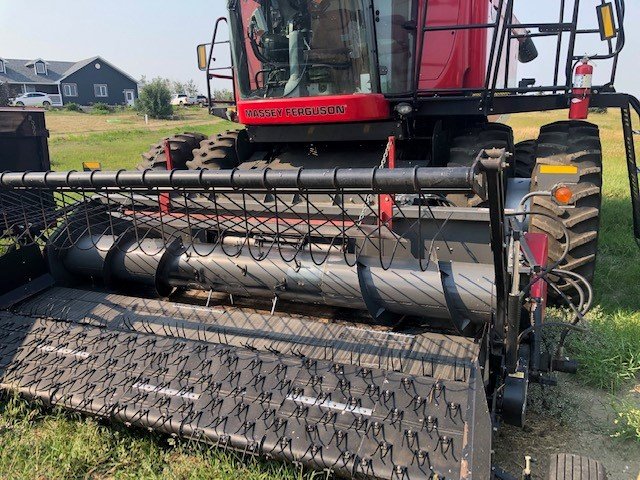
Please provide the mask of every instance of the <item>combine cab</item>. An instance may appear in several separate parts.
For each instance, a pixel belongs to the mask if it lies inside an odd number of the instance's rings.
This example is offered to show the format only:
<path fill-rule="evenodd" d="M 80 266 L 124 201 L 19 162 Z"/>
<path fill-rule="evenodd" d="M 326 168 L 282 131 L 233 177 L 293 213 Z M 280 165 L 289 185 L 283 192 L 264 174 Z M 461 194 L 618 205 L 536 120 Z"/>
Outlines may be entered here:
<path fill-rule="evenodd" d="M 502 423 L 524 425 L 529 384 L 554 384 L 554 371 L 575 371 L 577 364 L 564 356 L 563 343 L 590 308 L 600 209 L 602 155 L 597 127 L 584 121 L 585 105 L 621 108 L 636 226 L 635 237 L 640 239 L 640 200 L 630 112 L 640 104 L 632 97 L 612 91 L 612 78 L 597 88 L 589 75 L 590 62 L 616 58 L 624 43 L 624 2 L 604 3 L 594 10 L 567 1 L 556 23 L 526 23 L 516 19 L 518 1 L 388 2 L 353 0 L 228 1 L 233 67 L 229 76 L 213 60 L 223 19 L 218 20 L 212 44 L 198 47 L 199 62 L 209 78 L 230 77 L 236 90 L 237 117 L 246 127 L 210 138 L 188 133 L 167 139 L 146 153 L 138 171 L 49 172 L 45 161 L 38 172 L 0 173 L 0 218 L 4 249 L 0 269 L 15 272 L 0 290 L 0 370 L 2 387 L 80 412 L 201 441 L 249 455 L 284 460 L 339 476 L 384 479 L 513 478 L 492 463 L 492 435 Z M 569 108 L 573 119 L 543 127 L 539 139 L 515 145 L 510 127 L 488 121 L 491 115 Z M 539 36 L 558 39 L 549 85 L 530 79 L 515 86 L 515 61 L 534 61 Z M 551 479 L 605 476 L 598 462 L 559 455 L 552 464 L 585 465 L 581 472 L 553 468 Z M 575 54 L 577 40 L 588 35 L 602 36 L 605 52 L 587 60 Z M 550 304 L 567 306 L 575 315 L 572 323 L 547 322 L 545 311 Z M 30 123 L 16 122 L 16 130 L 2 135 L 17 143 Z M 19 153 L 12 153 L 8 163 L 26 171 Z M 561 338 L 551 349 L 545 335 L 558 330 Z M 600 28 L 579 26 L 583 17 L 590 17 Z"/>

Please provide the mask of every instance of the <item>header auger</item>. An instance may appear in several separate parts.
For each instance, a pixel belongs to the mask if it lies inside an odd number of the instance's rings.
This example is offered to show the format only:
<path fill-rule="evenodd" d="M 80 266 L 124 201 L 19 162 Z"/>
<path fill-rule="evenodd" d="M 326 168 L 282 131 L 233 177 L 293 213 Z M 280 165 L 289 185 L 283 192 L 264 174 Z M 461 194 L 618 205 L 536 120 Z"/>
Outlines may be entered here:
<path fill-rule="evenodd" d="M 0 174 L 0 230 L 5 248 L 0 267 L 14 274 L 0 283 L 0 366 L 1 386 L 81 412 L 202 441 L 248 455 L 280 459 L 343 477 L 387 479 L 514 479 L 493 463 L 492 436 L 501 424 L 524 425 L 529 384 L 554 384 L 556 372 L 574 372 L 578 365 L 564 354 L 564 343 L 590 309 L 600 215 L 603 159 L 598 127 L 584 120 L 584 106 L 621 108 L 635 221 L 635 237 L 640 239 L 640 201 L 631 116 L 640 106 L 636 99 L 613 89 L 618 55 L 624 45 L 624 2 L 559 1 L 556 22 L 538 22 L 520 15 L 517 0 L 414 1 L 342 0 L 229 0 L 228 17 L 217 21 L 212 43 L 198 47 L 199 63 L 209 79 L 233 80 L 236 118 L 244 127 L 209 138 L 187 133 L 169 138 L 144 155 L 138 171 L 50 172 L 46 157 L 37 168 L 22 163 L 21 150 L 10 147 L 17 136 L 47 149 L 41 113 L 16 114 L 0 138 L 9 171 Z M 567 109 L 572 105 L 572 119 L 543 126 L 537 139 L 515 144 L 511 128 L 491 120 L 501 114 Z M 516 63 L 539 59 L 551 69 L 538 80 L 517 78 Z M 567 307 L 574 316 L 569 324 L 546 319 L 550 305 Z M 611 76 L 589 78 L 589 64 L 610 61 Z M 603 50 L 585 57 L 580 41 L 590 35 Z M 228 43 L 233 61 L 228 73 L 216 60 Z M 554 52 L 537 52 L 538 38 L 556 39 Z M 573 461 L 605 475 L 597 461 L 570 457 Z M 585 478 L 553 468 L 550 479 Z M 561 332 L 553 347 L 543 340 L 551 329 Z M 229 27 L 230 41 L 218 39 L 224 23 Z M 570 458 L 558 454 L 554 466 Z"/>

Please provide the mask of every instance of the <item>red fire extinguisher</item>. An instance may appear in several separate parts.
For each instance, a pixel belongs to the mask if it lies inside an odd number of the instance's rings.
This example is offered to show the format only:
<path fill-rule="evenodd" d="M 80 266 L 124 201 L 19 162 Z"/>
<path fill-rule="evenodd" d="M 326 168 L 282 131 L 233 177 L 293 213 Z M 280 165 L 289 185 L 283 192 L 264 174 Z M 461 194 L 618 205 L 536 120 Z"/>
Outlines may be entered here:
<path fill-rule="evenodd" d="M 590 101 L 593 74 L 594 68 L 589 63 L 589 59 L 585 56 L 576 68 L 570 106 L 569 118 L 577 120 L 588 118 L 588 112 Z"/>

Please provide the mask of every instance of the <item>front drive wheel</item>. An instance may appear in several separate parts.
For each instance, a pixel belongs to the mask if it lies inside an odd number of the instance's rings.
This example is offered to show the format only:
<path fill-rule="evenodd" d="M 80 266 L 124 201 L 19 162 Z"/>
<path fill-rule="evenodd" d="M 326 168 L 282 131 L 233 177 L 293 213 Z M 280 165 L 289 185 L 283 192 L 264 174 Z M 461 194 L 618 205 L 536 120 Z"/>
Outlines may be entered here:
<path fill-rule="evenodd" d="M 152 146 L 150 150 L 142 155 L 142 162 L 137 166 L 138 170 L 145 170 L 149 169 L 160 170 L 167 170 L 167 160 L 164 147 L 166 141 L 169 141 L 173 169 L 178 170 L 183 170 L 187 169 L 187 163 L 193 160 L 193 152 L 207 136 L 199 133 L 188 133 L 176 135 L 168 138 Z"/>
<path fill-rule="evenodd" d="M 255 146 L 250 142 L 248 134 L 246 130 L 231 131 L 231 130 L 216 135 L 204 140 L 200 144 L 200 148 L 193 151 L 193 160 L 187 163 L 187 167 L 192 170 L 199 170 L 203 169 L 216 170 L 223 170 L 236 168 L 241 164 L 249 159 L 255 150 Z"/>

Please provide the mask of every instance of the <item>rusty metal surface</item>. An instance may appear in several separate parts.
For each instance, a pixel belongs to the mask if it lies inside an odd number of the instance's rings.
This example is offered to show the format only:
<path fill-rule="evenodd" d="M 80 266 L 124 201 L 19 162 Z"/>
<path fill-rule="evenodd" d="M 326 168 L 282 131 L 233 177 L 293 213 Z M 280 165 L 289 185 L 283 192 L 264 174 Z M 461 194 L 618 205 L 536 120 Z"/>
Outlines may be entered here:
<path fill-rule="evenodd" d="M 478 346 L 468 339 L 434 334 L 407 335 L 323 322 L 299 315 L 272 315 L 259 310 L 224 307 L 209 308 L 56 287 L 0 315 L 0 361 L 1 385 L 57 405 L 115 420 L 195 439 L 257 455 L 298 462 L 315 469 L 329 469 L 338 474 L 384 478 L 431 478 L 435 472 L 441 478 L 488 477 L 487 464 L 470 451 L 475 441 L 490 446 L 490 438 L 484 438 L 489 419 L 477 362 Z"/>

